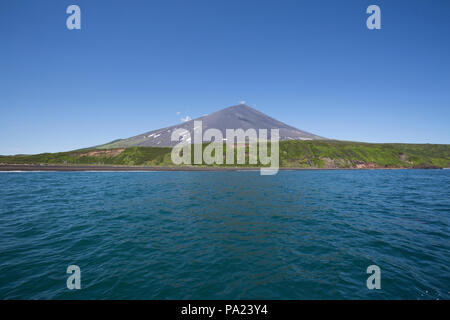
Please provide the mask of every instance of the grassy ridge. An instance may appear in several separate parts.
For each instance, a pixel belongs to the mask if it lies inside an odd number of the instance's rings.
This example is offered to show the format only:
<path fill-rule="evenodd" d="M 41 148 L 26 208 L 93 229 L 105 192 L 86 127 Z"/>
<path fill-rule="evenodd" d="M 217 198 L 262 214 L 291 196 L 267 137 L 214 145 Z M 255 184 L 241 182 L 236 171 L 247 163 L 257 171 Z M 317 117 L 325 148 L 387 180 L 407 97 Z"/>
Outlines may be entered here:
<path fill-rule="evenodd" d="M 313 141 L 286 141 L 280 142 L 280 167 L 320 168 L 361 168 L 384 167 L 450 167 L 450 145 L 416 144 L 378 144 L 327 140 L 317 140 Z M 47 153 L 32 155 L 0 156 L 0 163 L 9 164 L 56 164 L 79 165 L 83 164 L 108 165 L 118 165 L 173 166 L 171 159 L 171 148 L 157 147 L 132 147 L 125 149 L 111 149 L 103 150 L 93 149 L 56 153 Z"/>
<path fill-rule="evenodd" d="M 378 167 L 410 167 L 425 166 L 450 167 L 450 145 L 418 144 L 379 144 L 341 141 L 318 140 L 316 141 L 288 141 L 280 143 L 280 162 L 282 167 L 337 167 L 348 168 L 367 165 L 372 165 Z"/>

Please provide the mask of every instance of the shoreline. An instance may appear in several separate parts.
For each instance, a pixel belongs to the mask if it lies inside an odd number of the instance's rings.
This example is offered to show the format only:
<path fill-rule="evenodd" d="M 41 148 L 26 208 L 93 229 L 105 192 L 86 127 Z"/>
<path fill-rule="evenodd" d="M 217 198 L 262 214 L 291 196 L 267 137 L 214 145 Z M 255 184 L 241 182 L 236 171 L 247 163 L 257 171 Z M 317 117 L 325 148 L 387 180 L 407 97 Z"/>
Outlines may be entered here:
<path fill-rule="evenodd" d="M 117 172 L 150 171 L 213 171 L 258 171 L 263 167 L 196 167 L 192 166 L 184 167 L 150 166 L 140 166 L 88 165 L 56 165 L 14 164 L 0 164 L 0 172 L 12 172 L 16 171 L 33 172 L 45 171 L 68 172 L 83 172 L 94 171 Z M 282 167 L 277 170 L 282 171 L 320 170 L 394 170 L 417 169 L 443 169 L 441 168 L 416 168 L 394 167 L 353 168 L 311 168 L 289 167 Z"/>

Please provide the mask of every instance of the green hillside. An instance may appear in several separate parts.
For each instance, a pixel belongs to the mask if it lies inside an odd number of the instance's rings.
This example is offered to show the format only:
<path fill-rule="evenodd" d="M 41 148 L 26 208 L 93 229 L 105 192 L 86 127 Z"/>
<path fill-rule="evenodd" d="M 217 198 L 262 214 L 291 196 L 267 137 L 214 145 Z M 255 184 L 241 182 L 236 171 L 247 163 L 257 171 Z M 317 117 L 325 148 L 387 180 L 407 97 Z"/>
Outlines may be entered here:
<path fill-rule="evenodd" d="M 280 167 L 309 168 L 376 168 L 403 167 L 407 168 L 420 167 L 450 167 L 450 145 L 422 144 L 378 144 L 327 140 L 314 140 L 310 141 L 286 141 L 280 142 Z M 133 147 L 125 149 L 88 149 L 57 153 L 47 153 L 31 155 L 0 156 L 0 163 L 7 164 L 49 164 L 84 165 L 88 164 L 97 165 L 124 165 L 131 166 L 135 165 L 154 166 L 173 166 L 171 159 L 171 148 L 157 147 Z"/>

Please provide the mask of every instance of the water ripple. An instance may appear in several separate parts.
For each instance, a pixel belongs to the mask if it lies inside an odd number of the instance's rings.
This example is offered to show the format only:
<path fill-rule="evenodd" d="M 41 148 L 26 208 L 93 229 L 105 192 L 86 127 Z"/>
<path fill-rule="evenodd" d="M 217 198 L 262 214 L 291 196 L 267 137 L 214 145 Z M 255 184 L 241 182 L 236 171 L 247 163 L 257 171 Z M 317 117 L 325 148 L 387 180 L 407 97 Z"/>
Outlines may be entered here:
<path fill-rule="evenodd" d="M 256 172 L 58 172 L 12 173 L 0 175 L 0 298 L 5 299 L 428 299 L 449 299 L 450 267 L 449 215 L 450 211 L 450 171 L 440 170 L 300 171 L 281 172 L 275 176 L 261 176 Z M 71 264 L 79 265 L 82 271 L 82 290 L 71 291 L 66 288 L 66 267 Z M 382 273 L 382 291 L 373 291 L 366 288 L 366 267 L 372 264 L 380 266 Z"/>

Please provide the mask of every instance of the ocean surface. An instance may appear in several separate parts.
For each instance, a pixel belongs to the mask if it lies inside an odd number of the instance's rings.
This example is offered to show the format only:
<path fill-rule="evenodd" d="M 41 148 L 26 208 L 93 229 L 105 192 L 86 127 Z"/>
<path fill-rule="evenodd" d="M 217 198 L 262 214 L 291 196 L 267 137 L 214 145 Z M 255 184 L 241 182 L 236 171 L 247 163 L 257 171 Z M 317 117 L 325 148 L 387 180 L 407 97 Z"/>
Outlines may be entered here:
<path fill-rule="evenodd" d="M 274 176 L 260 176 L 258 172 L 0 172 L 0 299 L 450 299 L 450 170 L 358 170 L 324 171 L 283 171 Z M 69 290 L 66 285 L 68 265 L 78 265 L 81 270 L 81 290 Z M 368 290 L 366 268 L 375 264 L 381 268 L 381 290 Z"/>

